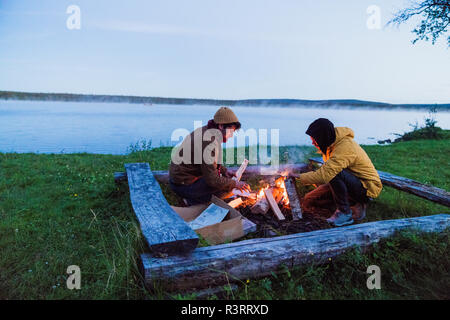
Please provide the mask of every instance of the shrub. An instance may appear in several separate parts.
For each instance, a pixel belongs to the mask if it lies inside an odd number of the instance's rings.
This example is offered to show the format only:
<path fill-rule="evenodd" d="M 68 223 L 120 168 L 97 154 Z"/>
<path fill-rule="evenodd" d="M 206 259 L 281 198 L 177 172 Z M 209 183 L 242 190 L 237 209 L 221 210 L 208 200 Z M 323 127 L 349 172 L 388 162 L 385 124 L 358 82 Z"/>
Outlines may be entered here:
<path fill-rule="evenodd" d="M 397 134 L 399 137 L 394 142 L 406 141 L 424 139 L 446 139 L 449 135 L 448 130 L 444 130 L 441 128 L 436 126 L 437 120 L 434 118 L 437 112 L 436 107 L 430 107 L 429 113 L 428 117 L 424 119 L 426 125 L 419 127 L 419 123 L 411 124 L 410 125 L 413 129 L 412 131 L 402 134 L 404 135 Z"/>

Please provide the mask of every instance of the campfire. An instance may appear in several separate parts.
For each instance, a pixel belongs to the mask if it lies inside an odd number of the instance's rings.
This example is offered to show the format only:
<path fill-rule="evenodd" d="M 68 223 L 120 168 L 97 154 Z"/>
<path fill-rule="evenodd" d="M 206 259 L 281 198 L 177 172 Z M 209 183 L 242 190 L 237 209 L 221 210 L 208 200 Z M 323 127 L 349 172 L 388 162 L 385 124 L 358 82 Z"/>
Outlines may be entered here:
<path fill-rule="evenodd" d="M 255 191 L 246 192 L 236 189 L 233 192 L 234 196 L 231 199 L 227 200 L 228 204 L 240 212 L 242 216 L 254 223 L 257 227 L 257 235 L 264 237 L 269 237 L 302 232 L 307 232 L 316 230 L 330 228 L 326 220 L 308 212 L 303 215 L 294 179 L 290 177 L 287 171 L 281 172 L 270 171 L 270 175 L 264 175 L 262 179 L 258 181 L 258 187 Z M 235 179 L 240 180 L 246 168 L 248 162 L 245 160 L 239 169 Z"/>
<path fill-rule="evenodd" d="M 258 191 L 252 193 L 242 192 L 237 189 L 234 193 L 235 197 L 240 197 L 229 203 L 236 207 L 249 207 L 252 214 L 257 215 L 267 215 L 271 211 L 278 221 L 285 220 L 287 216 L 289 220 L 297 220 L 302 218 L 300 205 L 294 182 L 289 178 L 287 172 L 284 172 L 277 175 L 269 176 L 267 180 L 260 181 L 260 185 L 264 185 L 257 190 Z M 240 179 L 247 165 L 248 161 L 244 161 L 239 170 L 238 169 L 239 175 L 238 179 Z"/>
<path fill-rule="evenodd" d="M 249 201 L 252 205 L 250 209 L 252 213 L 257 214 L 265 214 L 271 209 L 279 220 L 284 220 L 285 218 L 280 209 L 289 209 L 289 198 L 286 190 L 285 183 L 285 177 L 280 176 L 275 180 L 268 183 L 257 191 L 256 199 L 253 204 Z"/>

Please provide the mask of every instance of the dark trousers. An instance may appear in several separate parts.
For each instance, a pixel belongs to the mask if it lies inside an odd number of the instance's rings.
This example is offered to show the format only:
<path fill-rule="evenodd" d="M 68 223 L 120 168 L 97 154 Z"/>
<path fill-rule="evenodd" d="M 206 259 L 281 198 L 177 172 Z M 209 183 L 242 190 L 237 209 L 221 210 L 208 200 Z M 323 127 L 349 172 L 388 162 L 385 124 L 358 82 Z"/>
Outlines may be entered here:
<path fill-rule="evenodd" d="M 327 184 L 319 186 L 319 187 L 305 195 L 304 200 L 304 204 L 307 208 L 318 205 L 326 205 L 327 199 L 331 193 L 335 206 L 342 212 L 347 213 L 351 213 L 350 202 L 367 203 L 369 200 L 366 194 L 366 190 L 363 186 L 360 180 L 347 170 L 345 168 Z"/>
<path fill-rule="evenodd" d="M 188 205 L 193 205 L 197 204 L 206 203 L 211 200 L 212 195 L 216 195 L 220 198 L 226 198 L 230 193 L 208 186 L 203 178 L 200 178 L 190 185 L 181 185 L 175 184 L 171 181 L 169 181 L 169 185 L 172 190 L 178 195 L 183 198 L 188 202 Z"/>

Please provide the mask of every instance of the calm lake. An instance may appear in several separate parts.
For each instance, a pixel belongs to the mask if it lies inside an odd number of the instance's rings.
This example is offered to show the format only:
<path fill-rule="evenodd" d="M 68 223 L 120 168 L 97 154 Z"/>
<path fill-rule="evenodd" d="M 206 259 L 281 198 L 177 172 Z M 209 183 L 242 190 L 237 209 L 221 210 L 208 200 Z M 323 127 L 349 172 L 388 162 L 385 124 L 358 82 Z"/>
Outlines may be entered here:
<path fill-rule="evenodd" d="M 142 140 L 151 141 L 153 147 L 174 145 L 181 140 L 170 141 L 175 129 L 184 129 L 190 132 L 194 129 L 194 121 L 201 121 L 205 125 L 213 116 L 218 106 L 188 105 L 148 105 L 116 103 L 52 102 L 40 101 L 0 101 L 0 152 L 71 153 L 84 152 L 106 154 L 126 154 L 130 145 Z M 270 143 L 270 129 L 279 129 L 279 145 L 310 145 L 310 139 L 304 132 L 312 121 L 320 117 L 327 117 L 337 126 L 348 126 L 354 130 L 356 141 L 361 144 L 374 144 L 378 141 L 396 137 L 393 133 L 402 133 L 411 129 L 408 124 L 418 122 L 421 126 L 429 112 L 420 110 L 382 110 L 368 109 L 285 107 L 233 107 L 234 111 L 243 125 L 242 131 L 250 129 L 268 129 L 268 143 Z M 437 112 L 436 118 L 440 127 L 450 130 L 450 112 Z M 243 142 L 236 137 L 235 144 L 242 146 Z"/>

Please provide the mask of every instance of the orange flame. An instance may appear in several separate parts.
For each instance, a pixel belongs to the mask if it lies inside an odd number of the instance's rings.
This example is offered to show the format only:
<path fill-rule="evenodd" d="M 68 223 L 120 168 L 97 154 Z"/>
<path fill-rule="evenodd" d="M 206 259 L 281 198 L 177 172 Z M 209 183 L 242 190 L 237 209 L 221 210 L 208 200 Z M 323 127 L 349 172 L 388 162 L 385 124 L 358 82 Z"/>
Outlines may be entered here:
<path fill-rule="evenodd" d="M 284 175 L 276 180 L 276 185 L 281 189 L 282 189 L 283 198 L 282 199 L 282 204 L 286 206 L 290 205 L 289 204 L 289 199 L 286 188 L 285 184 L 285 180 L 286 178 Z"/>
<path fill-rule="evenodd" d="M 275 187 L 281 189 L 282 193 L 282 198 L 281 202 L 285 207 L 289 206 L 289 199 L 286 188 L 285 183 L 285 179 L 287 179 L 287 175 L 284 175 L 275 180 Z M 265 197 L 265 195 L 264 191 L 270 188 L 270 187 L 271 186 L 267 185 L 264 187 L 259 189 L 257 193 L 257 198 L 255 199 L 259 200 Z"/>
<path fill-rule="evenodd" d="M 261 199 L 265 196 L 264 191 L 268 189 L 270 187 L 268 186 L 265 187 L 260 189 L 257 194 L 257 200 Z"/>

